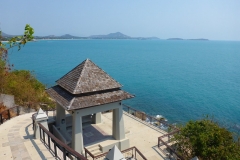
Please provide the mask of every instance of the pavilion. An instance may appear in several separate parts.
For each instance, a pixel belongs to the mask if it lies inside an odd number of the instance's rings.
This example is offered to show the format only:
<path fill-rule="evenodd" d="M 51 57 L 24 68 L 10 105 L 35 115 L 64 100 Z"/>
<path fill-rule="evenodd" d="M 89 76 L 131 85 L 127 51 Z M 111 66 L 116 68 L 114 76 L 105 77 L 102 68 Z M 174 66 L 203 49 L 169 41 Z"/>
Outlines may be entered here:
<path fill-rule="evenodd" d="M 61 78 L 56 81 L 56 85 L 48 89 L 47 92 L 57 103 L 56 124 L 60 131 L 67 134 L 66 127 L 66 110 L 71 116 L 72 126 L 71 145 L 73 149 L 80 153 L 84 153 L 83 133 L 82 126 L 83 120 L 83 116 L 94 114 L 95 119 L 94 123 L 101 123 L 101 112 L 112 110 L 113 119 L 112 124 L 112 135 L 115 140 L 117 140 L 116 144 L 121 151 L 129 147 L 129 139 L 125 137 L 124 125 L 123 116 L 123 111 L 121 101 L 126 99 L 133 98 L 134 96 L 122 90 L 121 89 L 122 85 L 112 78 L 105 72 L 90 60 L 87 59 L 74 68 Z"/>

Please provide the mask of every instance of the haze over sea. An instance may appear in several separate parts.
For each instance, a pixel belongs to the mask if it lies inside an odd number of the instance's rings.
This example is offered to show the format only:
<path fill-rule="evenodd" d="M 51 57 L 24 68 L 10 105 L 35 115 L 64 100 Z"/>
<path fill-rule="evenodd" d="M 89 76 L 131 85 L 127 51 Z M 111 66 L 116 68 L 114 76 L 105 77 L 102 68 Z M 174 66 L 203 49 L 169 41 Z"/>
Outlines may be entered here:
<path fill-rule="evenodd" d="M 28 43 L 22 50 L 18 52 L 14 50 L 10 55 L 10 62 L 14 64 L 16 69 L 26 69 L 34 71 L 38 79 L 49 87 L 55 84 L 55 81 L 65 74 L 77 65 L 87 58 L 89 58 L 120 83 L 124 85 L 123 89 L 135 95 L 135 98 L 123 102 L 124 103 L 152 115 L 162 115 L 167 118 L 170 122 L 184 123 L 189 120 L 193 120 L 203 118 L 204 114 L 213 115 L 215 119 L 223 123 L 231 124 L 240 127 L 240 41 L 194 41 L 186 40 L 182 41 L 154 40 L 53 40 L 45 40 Z"/>

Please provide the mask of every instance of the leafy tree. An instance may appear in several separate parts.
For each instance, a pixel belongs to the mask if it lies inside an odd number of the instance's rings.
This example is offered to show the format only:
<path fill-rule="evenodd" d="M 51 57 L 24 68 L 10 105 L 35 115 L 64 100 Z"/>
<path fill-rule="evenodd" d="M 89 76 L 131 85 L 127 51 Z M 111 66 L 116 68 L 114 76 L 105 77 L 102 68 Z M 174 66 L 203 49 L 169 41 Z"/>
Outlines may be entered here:
<path fill-rule="evenodd" d="M 9 39 L 7 43 L 3 43 L 1 40 L 3 39 L 2 36 L 2 31 L 0 31 L 0 88 L 0 92 L 4 93 L 5 78 L 11 69 L 12 67 L 13 66 L 9 64 L 8 57 L 8 50 L 14 47 L 18 47 L 18 50 L 20 50 L 22 46 L 24 46 L 27 42 L 32 40 L 33 38 L 34 30 L 28 23 L 25 27 L 24 35 L 22 36 L 16 36 Z"/>
<path fill-rule="evenodd" d="M 10 38 L 7 43 L 0 42 L 0 93 L 10 94 L 14 95 L 16 103 L 20 105 L 27 106 L 33 106 L 39 103 L 40 102 L 45 102 L 49 103 L 53 105 L 52 101 L 50 100 L 48 96 L 45 92 L 45 87 L 42 83 L 38 81 L 32 72 L 25 70 L 16 70 L 12 71 L 12 67 L 14 66 L 10 64 L 8 60 L 8 50 L 14 47 L 17 47 L 19 51 L 23 45 L 24 46 L 27 42 L 32 40 L 34 31 L 32 27 L 31 26 L 27 24 L 25 28 L 25 31 L 23 36 L 18 36 Z M 1 30 L 0 32 L 0 41 L 1 39 Z"/>
<path fill-rule="evenodd" d="M 34 36 L 33 37 L 34 31 L 34 30 L 28 23 L 25 27 L 24 35 L 22 36 L 16 36 L 9 39 L 7 43 L 8 45 L 5 44 L 0 41 L 0 46 L 1 49 L 6 51 L 10 49 L 10 48 L 17 47 L 18 47 L 19 51 L 21 48 L 21 46 L 23 46 L 29 41 L 33 40 Z M 2 31 L 0 31 L 0 40 L 2 39 Z"/>
<path fill-rule="evenodd" d="M 221 127 L 215 122 L 206 117 L 205 119 L 197 121 L 190 121 L 184 126 L 180 127 L 181 129 L 180 133 L 175 135 L 174 138 L 178 152 L 186 159 L 190 159 L 196 156 L 200 159 L 205 160 L 233 160 L 240 159 L 240 147 L 238 143 L 233 139 L 233 134 L 226 129 Z"/>

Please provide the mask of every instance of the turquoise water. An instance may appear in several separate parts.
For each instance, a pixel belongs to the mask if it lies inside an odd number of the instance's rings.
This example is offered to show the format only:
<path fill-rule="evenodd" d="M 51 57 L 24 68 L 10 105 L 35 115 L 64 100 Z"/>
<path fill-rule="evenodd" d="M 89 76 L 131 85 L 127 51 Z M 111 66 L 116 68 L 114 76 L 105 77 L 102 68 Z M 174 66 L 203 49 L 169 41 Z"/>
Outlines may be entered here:
<path fill-rule="evenodd" d="M 133 99 L 125 101 L 124 103 L 153 115 L 161 114 L 171 122 L 183 123 L 191 119 L 198 119 L 207 114 L 212 115 L 219 121 L 240 126 L 240 42 L 216 41 L 178 41 L 156 40 L 66 40 L 56 41 L 46 40 L 29 43 L 20 51 L 10 51 L 10 62 L 15 64 L 15 69 L 24 69 L 33 70 L 40 81 L 49 86 L 54 85 L 56 80 L 87 58 L 89 58 L 122 84 L 124 85 L 123 89 L 137 96 Z"/>

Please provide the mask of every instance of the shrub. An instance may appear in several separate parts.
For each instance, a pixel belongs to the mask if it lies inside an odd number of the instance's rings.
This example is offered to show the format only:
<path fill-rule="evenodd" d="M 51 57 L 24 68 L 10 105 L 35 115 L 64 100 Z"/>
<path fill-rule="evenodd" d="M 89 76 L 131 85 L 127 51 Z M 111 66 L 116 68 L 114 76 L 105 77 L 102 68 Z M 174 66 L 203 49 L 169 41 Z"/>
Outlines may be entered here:
<path fill-rule="evenodd" d="M 180 133 L 175 135 L 174 138 L 175 139 L 177 148 L 181 155 L 183 155 L 186 159 L 190 159 L 196 156 L 200 159 L 203 160 L 233 160 L 240 159 L 240 147 L 234 139 L 233 137 L 233 133 L 230 132 L 226 129 L 221 127 L 215 122 L 207 118 L 202 120 L 196 121 L 189 121 L 186 125 L 181 127 L 181 129 Z"/>

